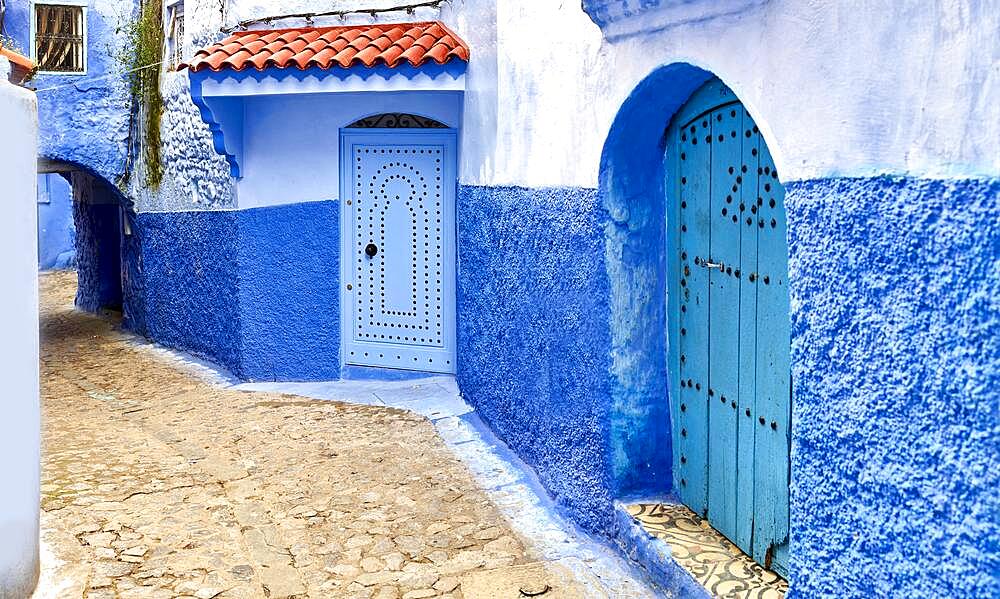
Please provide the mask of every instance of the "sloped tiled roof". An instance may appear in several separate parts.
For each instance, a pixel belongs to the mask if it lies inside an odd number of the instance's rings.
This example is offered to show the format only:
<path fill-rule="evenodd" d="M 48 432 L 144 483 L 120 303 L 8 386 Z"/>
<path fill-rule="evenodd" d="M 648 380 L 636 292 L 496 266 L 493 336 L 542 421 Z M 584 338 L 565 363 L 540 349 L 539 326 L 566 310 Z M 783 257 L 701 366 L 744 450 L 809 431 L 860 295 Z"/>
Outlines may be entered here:
<path fill-rule="evenodd" d="M 443 64 L 454 59 L 468 62 L 470 49 L 461 39 L 440 22 L 425 22 L 270 30 L 256 30 L 237 32 L 213 45 L 198 51 L 192 60 L 179 68 L 186 67 L 195 72 L 205 69 L 216 71 L 231 69 L 239 71 L 249 68 L 260 70 L 271 67 L 305 69 L 315 67 L 326 69 L 337 67 L 346 68 L 359 64 L 371 67 L 383 64 L 391 68 L 406 63 L 416 67 L 430 60 Z"/>

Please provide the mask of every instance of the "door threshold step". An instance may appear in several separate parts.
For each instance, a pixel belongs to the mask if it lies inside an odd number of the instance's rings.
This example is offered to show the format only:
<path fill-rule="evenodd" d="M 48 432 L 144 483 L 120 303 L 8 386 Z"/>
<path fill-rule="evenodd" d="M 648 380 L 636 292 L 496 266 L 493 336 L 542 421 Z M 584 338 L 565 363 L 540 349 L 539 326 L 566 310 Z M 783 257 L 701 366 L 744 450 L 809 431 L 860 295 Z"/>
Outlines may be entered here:
<path fill-rule="evenodd" d="M 713 596 L 726 599 L 783 599 L 788 589 L 788 583 L 777 574 L 759 565 L 716 530 L 705 520 L 682 504 L 638 503 L 625 506 L 629 514 L 650 534 L 666 542 L 670 547 L 673 559 Z"/>

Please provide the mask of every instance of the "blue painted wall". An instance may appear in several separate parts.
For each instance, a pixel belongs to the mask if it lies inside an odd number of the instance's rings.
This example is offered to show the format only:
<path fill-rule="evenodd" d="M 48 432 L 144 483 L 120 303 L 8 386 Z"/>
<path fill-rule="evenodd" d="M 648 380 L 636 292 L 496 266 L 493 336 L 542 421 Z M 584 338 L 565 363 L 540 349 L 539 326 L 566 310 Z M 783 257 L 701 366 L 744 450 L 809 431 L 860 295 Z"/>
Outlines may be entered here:
<path fill-rule="evenodd" d="M 121 42 L 114 34 L 123 19 L 132 14 L 134 0 L 113 0 L 96 6 L 94 2 L 88 2 L 87 21 L 87 73 L 77 75 L 37 75 L 28 85 L 38 90 L 39 154 L 44 157 L 78 164 L 110 181 L 114 181 L 124 172 L 129 106 L 125 83 L 122 77 L 100 78 L 106 74 L 123 70 L 111 50 Z M 15 39 L 27 55 L 31 54 L 30 26 L 31 4 L 28 0 L 8 0 L 4 26 L 6 34 Z"/>
<path fill-rule="evenodd" d="M 242 325 L 243 357 L 241 372 L 243 378 L 257 380 L 329 380 L 338 378 L 340 371 L 339 345 L 340 341 L 339 202 L 323 201 L 245 210 L 240 211 L 239 286 Z"/>
<path fill-rule="evenodd" d="M 535 469 L 551 494 L 581 525 L 590 530 L 610 531 L 613 523 L 613 499 L 624 494 L 666 492 L 670 487 L 669 451 L 617 451 L 627 446 L 652 447 L 669 442 L 668 423 L 663 413 L 626 431 L 621 426 L 622 416 L 611 398 L 611 321 L 604 234 L 607 219 L 596 190 L 569 188 L 536 189 L 462 186 L 458 198 L 459 244 L 458 305 L 458 381 L 463 393 L 495 431 Z M 634 468 L 620 468 L 620 462 L 641 454 Z"/>
<path fill-rule="evenodd" d="M 76 252 L 78 259 L 77 277 L 78 285 L 75 303 L 82 310 L 96 312 L 104 308 L 120 309 L 122 302 L 122 291 L 120 283 L 120 210 L 117 204 L 94 204 L 83 202 L 74 202 L 73 206 L 75 223 L 77 231 L 76 244 Z"/>
<path fill-rule="evenodd" d="M 137 331 L 167 346 L 178 348 L 215 361 L 235 372 L 239 372 L 241 360 L 240 346 L 237 255 L 238 239 L 237 213 L 232 211 L 201 211 L 195 212 L 141 213 L 135 218 L 140 241 L 142 289 L 144 293 L 140 319 L 146 327 Z"/>
<path fill-rule="evenodd" d="M 126 271 L 132 278 L 131 316 L 125 325 L 162 343 L 216 361 L 244 380 L 327 380 L 339 377 L 339 204 L 331 200 L 248 210 L 141 213 L 136 217 L 136 250 L 127 253 Z"/>
<path fill-rule="evenodd" d="M 65 178 L 55 174 L 38 175 L 38 264 L 40 270 L 65 269 L 73 269 L 76 263 L 75 250 L 75 231 L 72 190 Z"/>
<path fill-rule="evenodd" d="M 1000 181 L 873 178 L 791 182 L 788 187 L 794 380 L 791 546 L 792 596 L 989 596 L 1000 581 L 1000 461 L 1000 407 L 995 398 L 1000 381 Z M 586 528 L 607 533 L 613 527 L 612 499 L 629 492 L 616 476 L 615 412 L 609 299 L 614 283 L 608 280 L 604 235 L 605 217 L 593 190 L 462 187 L 460 191 L 459 382 L 464 394 L 503 439 L 539 472 L 542 482 L 574 519 Z M 659 447 L 669 457 L 669 443 Z"/>
<path fill-rule="evenodd" d="M 1000 180 L 941 181 L 904 178 L 826 179 L 788 184 L 786 201 L 789 223 L 794 378 L 791 527 L 791 567 L 794 596 L 939 597 L 994 597 L 1000 581 L 1000 402 Z"/>

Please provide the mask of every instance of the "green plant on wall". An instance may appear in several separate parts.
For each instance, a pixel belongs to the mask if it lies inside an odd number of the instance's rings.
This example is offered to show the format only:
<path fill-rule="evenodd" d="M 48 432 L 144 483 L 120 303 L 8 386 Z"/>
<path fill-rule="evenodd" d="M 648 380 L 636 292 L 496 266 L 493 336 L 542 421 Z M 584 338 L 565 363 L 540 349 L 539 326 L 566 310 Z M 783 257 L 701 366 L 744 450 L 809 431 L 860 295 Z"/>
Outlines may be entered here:
<path fill-rule="evenodd" d="M 162 0 L 142 0 L 135 16 L 118 28 L 118 33 L 124 35 L 125 41 L 120 59 L 128 74 L 128 82 L 132 105 L 132 112 L 130 128 L 130 153 L 137 147 L 141 149 L 141 157 L 145 166 L 147 186 L 154 189 L 158 188 L 162 180 L 161 143 L 160 126 L 163 107 L 163 100 L 160 87 L 160 66 L 163 59 L 164 35 L 162 17 Z"/>

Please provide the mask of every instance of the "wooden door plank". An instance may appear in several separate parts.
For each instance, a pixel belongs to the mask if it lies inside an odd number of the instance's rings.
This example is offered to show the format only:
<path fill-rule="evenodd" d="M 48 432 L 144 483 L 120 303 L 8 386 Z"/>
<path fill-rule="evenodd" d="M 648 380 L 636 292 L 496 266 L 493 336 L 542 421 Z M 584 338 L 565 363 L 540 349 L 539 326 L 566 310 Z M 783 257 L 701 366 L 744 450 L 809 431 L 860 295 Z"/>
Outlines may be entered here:
<path fill-rule="evenodd" d="M 758 228 L 754 220 L 755 215 L 753 207 L 758 197 L 758 136 L 753 134 L 754 121 L 745 108 L 740 106 L 742 122 L 739 134 L 742 146 L 740 168 L 744 178 L 738 207 L 740 234 L 741 269 L 740 292 L 739 392 L 737 402 L 737 478 L 736 491 L 737 530 L 734 542 L 749 554 L 751 550 L 754 516 L 754 443 L 756 430 L 754 426 L 756 389 L 757 313 L 757 296 L 756 275 L 751 282 L 750 274 L 758 271 Z"/>
<path fill-rule="evenodd" d="M 760 141 L 759 195 L 761 199 L 761 207 L 757 220 L 759 236 L 758 247 L 758 339 L 768 341 L 758 343 L 757 362 L 757 415 L 755 449 L 755 523 L 753 547 L 753 558 L 767 567 L 777 546 L 785 542 L 788 531 L 790 401 L 790 328 L 786 229 L 783 188 L 774 172 L 773 161 L 765 143 Z"/>
<path fill-rule="evenodd" d="M 705 269 L 694 266 L 694 258 L 708 256 L 710 245 L 710 145 L 703 142 L 710 130 L 707 117 L 686 126 L 680 135 L 680 238 L 682 264 L 680 278 L 680 358 L 681 388 L 680 423 L 681 485 L 679 489 L 683 501 L 696 512 L 706 515 L 707 505 L 708 422 L 706 401 L 708 380 L 709 334 L 708 276 Z"/>
<path fill-rule="evenodd" d="M 709 474 L 708 513 L 714 527 L 731 540 L 736 537 L 737 436 L 735 403 L 739 386 L 739 320 L 740 226 L 737 220 L 738 197 L 743 181 L 741 170 L 741 139 L 737 133 L 743 119 L 736 105 L 712 111 L 709 117 L 711 124 L 711 137 L 702 138 L 711 142 L 711 244 L 708 269 L 709 276 L 710 340 L 708 404 L 709 430 Z"/>
<path fill-rule="evenodd" d="M 666 194 L 666 232 L 665 247 L 666 263 L 668 268 L 666 285 L 668 310 L 667 314 L 668 360 L 669 381 L 668 394 L 671 439 L 673 446 L 672 457 L 673 489 L 681 488 L 681 467 L 679 446 L 680 436 L 680 405 L 681 401 L 679 321 L 681 298 L 680 274 L 682 266 L 681 251 L 679 236 L 680 200 L 680 165 L 680 124 L 674 124 L 668 129 L 667 140 L 667 149 L 664 159 L 664 187 Z"/>

